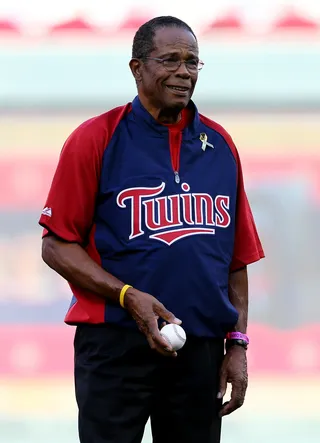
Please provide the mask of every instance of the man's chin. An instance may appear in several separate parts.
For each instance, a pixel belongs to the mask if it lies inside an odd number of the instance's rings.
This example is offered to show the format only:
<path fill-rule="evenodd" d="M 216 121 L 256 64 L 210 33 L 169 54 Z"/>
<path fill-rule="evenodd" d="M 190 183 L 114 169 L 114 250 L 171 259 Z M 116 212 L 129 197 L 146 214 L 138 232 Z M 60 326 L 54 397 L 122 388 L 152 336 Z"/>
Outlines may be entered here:
<path fill-rule="evenodd" d="M 179 111 L 179 112 L 183 109 L 187 107 L 190 101 L 190 98 L 184 97 L 179 98 L 181 97 L 173 99 L 167 101 L 165 104 L 165 106 L 169 109 Z"/>
<path fill-rule="evenodd" d="M 186 91 L 185 93 L 174 91 L 170 89 L 167 87 L 165 87 L 163 97 L 165 106 L 168 108 L 173 109 L 179 109 L 181 110 L 187 106 L 191 98 L 190 91 Z"/>

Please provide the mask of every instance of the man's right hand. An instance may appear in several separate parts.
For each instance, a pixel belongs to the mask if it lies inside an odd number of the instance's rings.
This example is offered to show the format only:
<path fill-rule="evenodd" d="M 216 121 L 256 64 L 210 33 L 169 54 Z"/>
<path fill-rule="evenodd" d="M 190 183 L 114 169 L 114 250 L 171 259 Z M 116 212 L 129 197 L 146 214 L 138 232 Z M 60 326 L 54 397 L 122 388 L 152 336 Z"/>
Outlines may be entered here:
<path fill-rule="evenodd" d="M 123 287 L 123 282 L 119 280 L 105 270 L 89 256 L 87 252 L 79 244 L 67 242 L 51 234 L 43 239 L 42 257 L 46 264 L 53 269 L 69 282 L 90 292 L 101 296 L 113 303 L 119 303 L 119 291 L 114 289 Z M 158 326 L 158 319 L 161 318 L 166 322 L 171 323 L 181 324 L 180 320 L 176 319 L 174 315 L 170 312 L 155 298 L 149 294 L 137 290 L 130 287 L 125 294 L 124 301 L 125 307 L 136 322 L 141 332 L 145 334 L 151 348 L 166 356 L 176 356 L 177 354 L 171 349 L 169 345 L 160 334 Z"/>
<path fill-rule="evenodd" d="M 133 288 L 129 288 L 126 293 L 124 300 L 124 306 L 129 313 L 136 322 L 140 331 L 145 335 L 151 348 L 163 355 L 167 356 L 176 357 L 177 353 L 173 350 L 166 340 L 161 335 L 158 326 L 158 319 L 161 318 L 168 323 L 174 323 L 180 325 L 182 322 L 174 316 L 174 314 L 167 310 L 162 303 L 159 302 L 156 298 L 149 294 L 137 290 Z"/>

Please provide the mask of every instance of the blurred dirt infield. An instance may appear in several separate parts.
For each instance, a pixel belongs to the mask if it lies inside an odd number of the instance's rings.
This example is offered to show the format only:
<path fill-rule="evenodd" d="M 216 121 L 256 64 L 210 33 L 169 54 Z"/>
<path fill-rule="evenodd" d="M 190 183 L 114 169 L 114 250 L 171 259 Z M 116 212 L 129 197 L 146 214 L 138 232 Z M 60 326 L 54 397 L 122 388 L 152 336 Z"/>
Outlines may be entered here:
<path fill-rule="evenodd" d="M 258 416 L 281 415 L 282 417 L 315 419 L 319 417 L 320 377 L 319 373 L 319 377 L 307 378 L 288 378 L 267 376 L 263 378 L 250 377 L 249 386 L 245 404 L 239 413 L 250 416 Z M 4 379 L 0 380 L 0 416 L 4 415 L 14 417 L 27 416 L 43 417 L 47 416 L 66 419 L 76 417 L 76 407 L 74 396 L 73 379 L 40 379 L 10 380 Z"/>
<path fill-rule="evenodd" d="M 216 114 L 211 117 L 226 128 L 231 134 L 237 146 L 242 154 L 276 154 L 288 152 L 295 155 L 304 154 L 319 154 L 320 127 L 319 122 L 319 114 L 286 114 L 261 114 L 253 115 L 240 113 L 235 115 L 225 114 Z M 48 157 L 54 156 L 60 152 L 63 143 L 70 133 L 74 129 L 82 122 L 95 114 L 89 113 L 84 113 L 80 115 L 59 115 L 1 116 L 0 127 L 0 157 L 10 157 L 19 153 L 20 155 Z"/>

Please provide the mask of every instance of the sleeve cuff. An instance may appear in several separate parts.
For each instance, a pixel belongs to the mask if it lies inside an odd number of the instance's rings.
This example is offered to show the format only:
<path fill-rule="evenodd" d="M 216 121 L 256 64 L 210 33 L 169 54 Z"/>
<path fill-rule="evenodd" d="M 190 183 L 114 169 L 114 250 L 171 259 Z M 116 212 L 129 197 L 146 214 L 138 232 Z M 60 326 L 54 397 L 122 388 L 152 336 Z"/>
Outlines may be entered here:
<path fill-rule="evenodd" d="M 51 225 L 41 220 L 40 219 L 39 224 L 39 225 L 43 227 L 44 229 L 42 236 L 42 238 L 46 237 L 47 235 L 52 234 L 67 242 L 76 243 L 82 243 L 82 239 L 77 235 L 73 233 L 71 233 L 65 230 L 62 230 Z"/>
<path fill-rule="evenodd" d="M 243 268 L 248 265 L 256 262 L 265 257 L 264 250 L 260 249 L 255 253 L 250 255 L 244 258 L 239 259 L 235 257 L 232 261 L 230 268 L 230 272 L 235 271 L 240 269 Z"/>

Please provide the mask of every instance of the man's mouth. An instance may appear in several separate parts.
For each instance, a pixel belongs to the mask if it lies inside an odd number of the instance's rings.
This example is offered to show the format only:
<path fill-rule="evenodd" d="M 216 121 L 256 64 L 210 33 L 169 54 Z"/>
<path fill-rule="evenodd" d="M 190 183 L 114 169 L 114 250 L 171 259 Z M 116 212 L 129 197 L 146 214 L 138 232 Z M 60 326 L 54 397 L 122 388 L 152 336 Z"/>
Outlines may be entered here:
<path fill-rule="evenodd" d="M 177 86 L 165 85 L 170 89 L 175 91 L 186 92 L 190 89 L 187 87 Z"/>

